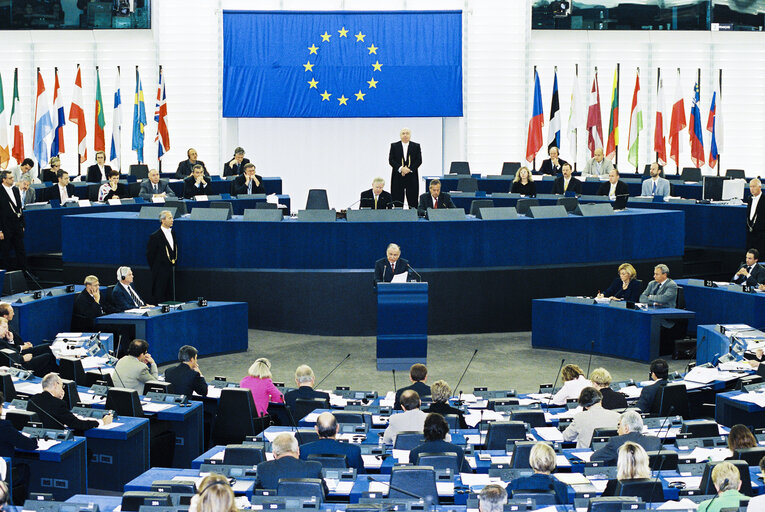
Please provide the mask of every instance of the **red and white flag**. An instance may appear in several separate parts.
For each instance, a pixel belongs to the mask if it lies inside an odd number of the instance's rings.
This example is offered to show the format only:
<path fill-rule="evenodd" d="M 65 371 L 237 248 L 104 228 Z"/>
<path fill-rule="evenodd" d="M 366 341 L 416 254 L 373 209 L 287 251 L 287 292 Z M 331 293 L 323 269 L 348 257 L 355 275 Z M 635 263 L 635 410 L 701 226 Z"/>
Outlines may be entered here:
<path fill-rule="evenodd" d="M 654 141 L 654 150 L 657 155 L 657 160 L 660 165 L 663 166 L 667 164 L 666 142 L 665 130 L 664 132 L 665 124 L 664 116 L 665 108 L 663 85 L 663 79 L 659 79 L 657 91 L 657 106 L 655 116 Z"/>
<path fill-rule="evenodd" d="M 679 155 L 682 148 L 682 143 L 680 133 L 687 125 L 684 107 L 684 103 L 679 70 L 676 85 L 676 90 L 671 115 L 669 130 L 669 134 L 670 158 L 674 160 L 677 167 L 679 167 Z"/>
<path fill-rule="evenodd" d="M 596 71 L 590 94 L 587 119 L 588 147 L 593 157 L 596 149 L 603 149 L 603 135 L 600 100 L 599 95 L 599 90 Z"/>
<path fill-rule="evenodd" d="M 73 92 L 71 107 L 70 106 L 69 120 L 78 126 L 78 153 L 80 157 L 81 164 L 87 160 L 86 129 L 85 116 L 83 108 L 84 103 L 83 101 L 82 88 L 81 71 L 78 65 L 78 67 Z"/>
<path fill-rule="evenodd" d="M 18 68 L 16 68 L 14 72 L 14 81 L 12 106 L 10 122 L 13 142 L 11 154 L 16 161 L 20 164 L 24 158 L 25 152 L 22 125 L 21 127 L 20 102 L 18 88 Z"/>

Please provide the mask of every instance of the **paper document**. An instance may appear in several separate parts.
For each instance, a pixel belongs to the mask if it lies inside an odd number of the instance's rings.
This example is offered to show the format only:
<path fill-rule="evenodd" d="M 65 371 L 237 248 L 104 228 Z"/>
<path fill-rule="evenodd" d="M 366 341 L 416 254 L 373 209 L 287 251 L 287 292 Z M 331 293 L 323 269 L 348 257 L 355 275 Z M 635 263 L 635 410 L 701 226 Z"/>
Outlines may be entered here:
<path fill-rule="evenodd" d="M 153 402 L 145 403 L 142 402 L 142 407 L 145 412 L 160 412 L 166 410 L 175 406 L 175 404 L 157 403 L 151 403 Z"/>
<path fill-rule="evenodd" d="M 33 382 L 25 381 L 14 381 L 14 386 L 16 391 L 24 394 L 31 395 L 42 393 L 42 384 Z"/>
<path fill-rule="evenodd" d="M 335 494 L 342 495 L 349 495 L 355 483 L 355 481 L 332 479 L 324 479 L 330 492 Z"/>
<path fill-rule="evenodd" d="M 595 452 L 589 451 L 583 451 L 581 452 L 572 452 L 572 455 L 586 462 L 590 462 L 591 458 L 594 453 Z"/>
<path fill-rule="evenodd" d="M 108 430 L 116 428 L 124 425 L 124 423 L 114 422 L 111 423 L 106 425 L 101 425 L 97 428 L 104 430 Z"/>
<path fill-rule="evenodd" d="M 49 449 L 56 445 L 60 444 L 60 442 L 55 440 L 48 440 L 38 439 L 38 444 L 37 451 L 44 451 Z"/>
<path fill-rule="evenodd" d="M 765 393 L 759 392 L 751 392 L 745 393 L 731 397 L 734 400 L 745 402 L 752 403 L 760 407 L 765 408 Z"/>
<path fill-rule="evenodd" d="M 537 427 L 533 430 L 544 440 L 549 441 L 556 441 L 563 442 L 564 440 L 562 433 L 555 427 Z"/>
<path fill-rule="evenodd" d="M 461 480 L 463 485 L 470 487 L 475 486 L 483 486 L 491 484 L 501 484 L 502 480 L 498 477 L 491 477 L 487 474 L 460 473 Z"/>
<path fill-rule="evenodd" d="M 382 463 L 382 455 L 362 454 L 362 458 L 365 468 L 370 469 L 379 469 Z"/>
<path fill-rule="evenodd" d="M 682 500 L 678 501 L 674 500 L 668 501 L 658 506 L 656 510 L 667 510 L 690 509 L 694 509 L 694 510 L 698 508 L 698 504 L 694 502 L 687 498 L 683 498 Z"/>
<path fill-rule="evenodd" d="M 724 460 L 732 455 L 731 451 L 727 448 L 723 447 L 715 448 L 710 448 L 696 447 L 688 456 L 695 458 L 696 462 L 704 462 L 708 460 L 715 462 Z"/>
<path fill-rule="evenodd" d="M 369 493 L 381 493 L 387 496 L 389 489 L 389 485 L 384 482 L 372 481 L 369 485 Z"/>
<path fill-rule="evenodd" d="M 131 314 L 138 314 L 142 315 L 145 311 L 144 309 L 138 308 L 130 308 L 132 309 L 125 310 L 124 313 Z"/>
<path fill-rule="evenodd" d="M 408 278 L 408 272 L 404 272 L 404 273 L 397 274 L 393 276 L 391 282 L 394 283 L 406 283 Z"/>
<path fill-rule="evenodd" d="M 564 483 L 569 485 L 586 484 L 590 484 L 590 480 L 585 477 L 583 473 L 554 473 L 553 477 Z"/>
<path fill-rule="evenodd" d="M 409 450 L 392 449 L 392 453 L 393 457 L 400 463 L 409 463 Z"/>
<path fill-rule="evenodd" d="M 220 398 L 221 394 L 222 388 L 217 388 L 213 386 L 208 386 L 208 390 L 207 397 L 212 398 Z"/>

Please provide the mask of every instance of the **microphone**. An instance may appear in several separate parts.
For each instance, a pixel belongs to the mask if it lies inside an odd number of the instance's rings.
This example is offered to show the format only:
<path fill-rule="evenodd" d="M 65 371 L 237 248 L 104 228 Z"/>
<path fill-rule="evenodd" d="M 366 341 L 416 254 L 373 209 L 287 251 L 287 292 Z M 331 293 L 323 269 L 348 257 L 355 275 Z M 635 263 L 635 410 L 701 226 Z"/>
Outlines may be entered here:
<path fill-rule="evenodd" d="M 588 365 L 587 370 L 586 377 L 589 378 L 590 373 L 590 369 L 594 351 L 594 349 L 595 339 L 591 340 L 591 347 Z"/>
<path fill-rule="evenodd" d="M 404 202 L 402 201 L 397 201 L 393 200 L 390 204 L 391 205 L 391 209 L 395 209 L 395 208 L 397 205 L 401 207 L 403 210 L 404 204 Z"/>
<path fill-rule="evenodd" d="M 357 204 L 361 203 L 364 199 L 365 198 L 361 198 L 345 208 L 345 210 L 349 210 L 350 209 Z"/>
<path fill-rule="evenodd" d="M 396 380 L 396 373 L 395 369 L 392 369 L 393 382 L 394 386 L 393 387 L 394 391 L 397 391 Z"/>
<path fill-rule="evenodd" d="M 418 278 L 419 282 L 423 281 L 422 280 L 422 276 L 407 262 L 407 265 L 408 269 L 415 273 L 415 274 Z"/>
<path fill-rule="evenodd" d="M 656 486 L 659 482 L 660 472 L 662 468 L 666 458 L 666 456 L 661 454 L 663 447 L 663 443 L 662 441 L 657 454 L 657 456 L 660 456 L 660 462 L 656 477 L 652 486 L 649 496 L 649 501 L 653 496 Z M 661 442 L 661 432 L 665 425 L 671 417 L 671 415 L 675 408 L 674 405 L 670 405 L 668 410 L 668 414 L 661 426 L 658 433 L 658 437 Z"/>
<path fill-rule="evenodd" d="M 315 388 L 322 384 L 334 371 L 348 359 L 351 357 L 351 353 L 348 353 L 327 375 L 316 384 L 314 385 L 314 389 Z"/>
<path fill-rule="evenodd" d="M 459 387 L 468 369 L 478 352 L 478 349 L 475 349 L 464 370 L 454 389 L 459 389 Z M 460 394 L 461 396 L 461 392 L 460 390 Z"/>
<path fill-rule="evenodd" d="M 51 419 L 56 423 L 61 426 L 63 430 L 72 430 L 37 404 L 30 400 L 27 403 L 33 405 L 33 412 L 41 412 Z"/>
<path fill-rule="evenodd" d="M 290 409 L 290 407 L 285 404 L 285 409 L 290 419 L 291 425 L 296 438 L 299 444 L 302 444 L 302 438 L 296 422 L 294 417 Z"/>
<path fill-rule="evenodd" d="M 39 290 L 44 290 L 44 288 L 42 287 L 37 279 L 28 270 L 24 269 L 23 274 L 31 280 L 32 280 Z"/>
<path fill-rule="evenodd" d="M 383 271 L 382 282 L 385 282 L 385 275 L 387 270 L 387 266 L 388 265 L 384 264 Z M 386 262 L 387 264 L 387 259 Z"/>
<path fill-rule="evenodd" d="M 370 482 L 374 482 L 383 484 L 388 486 L 389 490 L 393 490 L 401 493 L 405 495 L 419 500 L 423 500 L 429 503 L 432 501 L 432 497 L 427 497 L 427 498 L 401 488 L 392 485 L 388 482 L 383 481 L 374 479 L 372 476 L 367 476 L 367 480 Z"/>
<path fill-rule="evenodd" d="M 554 383 L 550 393 L 550 397 L 548 400 L 547 406 L 548 410 L 549 410 L 553 396 L 553 395 L 557 381 L 560 375 L 560 373 L 565 362 L 565 358 L 562 358 Z"/>
<path fill-rule="evenodd" d="M 714 501 L 719 495 L 720 492 L 725 492 L 723 491 L 728 490 L 727 487 L 730 483 L 728 478 L 727 479 L 726 477 L 722 483 L 721 487 L 718 491 L 718 494 L 717 494 L 711 499 L 708 507 L 707 508 L 708 511 Z"/>

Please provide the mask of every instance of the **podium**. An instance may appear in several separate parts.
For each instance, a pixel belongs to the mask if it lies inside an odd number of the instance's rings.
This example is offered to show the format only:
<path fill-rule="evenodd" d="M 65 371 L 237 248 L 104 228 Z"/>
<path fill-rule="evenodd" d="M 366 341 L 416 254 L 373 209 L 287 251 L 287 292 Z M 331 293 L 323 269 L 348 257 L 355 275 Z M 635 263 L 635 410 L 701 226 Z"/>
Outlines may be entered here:
<path fill-rule="evenodd" d="M 426 364 L 428 315 L 428 282 L 410 282 L 406 283 L 377 283 L 377 371 L 403 370 L 408 371 L 411 365 L 417 363 Z"/>

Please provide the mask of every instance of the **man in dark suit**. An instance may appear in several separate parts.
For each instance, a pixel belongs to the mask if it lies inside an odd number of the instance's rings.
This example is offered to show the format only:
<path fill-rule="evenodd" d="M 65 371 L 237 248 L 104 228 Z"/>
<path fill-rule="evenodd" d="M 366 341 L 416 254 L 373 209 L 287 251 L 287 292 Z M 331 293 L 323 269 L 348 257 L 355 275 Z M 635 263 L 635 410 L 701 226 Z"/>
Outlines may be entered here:
<path fill-rule="evenodd" d="M 411 131 L 407 128 L 403 128 L 400 133 L 401 141 L 392 143 L 389 153 L 389 164 L 392 168 L 391 193 L 395 206 L 403 207 L 405 194 L 409 208 L 413 207 L 417 202 L 419 187 L 418 169 L 422 163 L 422 158 L 420 145 L 411 141 Z"/>
<path fill-rule="evenodd" d="M 427 368 L 424 364 L 416 363 L 410 367 L 410 371 L 409 374 L 412 384 L 403 388 L 397 389 L 394 404 L 394 410 L 399 410 L 401 406 L 400 400 L 402 393 L 408 390 L 412 390 L 417 392 L 418 396 L 422 397 L 431 395 L 431 388 L 426 384 L 428 373 Z"/>
<path fill-rule="evenodd" d="M 568 192 L 573 192 L 577 195 L 582 195 L 582 182 L 572 175 L 572 170 L 570 164 L 566 163 L 563 163 L 562 168 L 562 175 L 556 178 L 553 185 L 552 192 L 554 194 L 564 195 Z"/>
<path fill-rule="evenodd" d="M 190 148 L 187 152 L 188 159 L 180 162 L 176 171 L 175 176 L 176 179 L 182 179 L 191 175 L 192 175 L 194 167 L 197 165 L 201 165 L 205 176 L 210 177 L 204 163 L 200 160 L 197 160 L 197 152 L 194 148 Z"/>
<path fill-rule="evenodd" d="M 75 193 L 75 187 L 70 182 L 69 174 L 65 171 L 59 169 L 57 176 L 57 183 L 46 189 L 47 200 L 56 200 L 63 206 L 66 202 L 79 200 Z"/>
<path fill-rule="evenodd" d="M 16 449 L 29 450 L 34 450 L 38 448 L 38 443 L 37 439 L 27 437 L 17 430 L 9 420 L 0 419 L 0 457 L 11 458 L 11 467 L 7 468 L 10 473 L 12 470 L 12 477 L 14 497 L 14 503 L 19 506 L 23 504 L 27 497 L 31 474 L 29 466 L 25 464 L 18 458 L 14 461 L 13 459 Z M 2 408 L 5 398 L 0 390 L 0 413 L 4 414 Z"/>
<path fill-rule="evenodd" d="M 199 367 L 197 359 L 198 355 L 198 351 L 195 347 L 188 345 L 184 345 L 179 349 L 178 358 L 180 362 L 177 366 L 170 368 L 165 371 L 165 381 L 172 385 L 172 392 L 176 394 L 181 394 L 189 397 L 195 392 L 201 396 L 207 396 L 208 390 L 208 385 Z"/>
<path fill-rule="evenodd" d="M 262 181 L 262 177 L 256 174 L 256 168 L 254 164 L 248 162 L 244 166 L 243 173 L 233 180 L 231 187 L 231 194 L 236 196 L 246 194 L 265 194 L 266 192 Z"/>
<path fill-rule="evenodd" d="M 232 176 L 238 176 L 244 173 L 245 167 L 246 164 L 250 163 L 250 160 L 244 157 L 245 151 L 242 147 L 237 147 L 234 151 L 234 156 L 232 160 L 224 164 L 222 175 L 223 177 Z"/>
<path fill-rule="evenodd" d="M 603 196 L 607 196 L 612 200 L 619 196 L 629 196 L 629 189 L 626 183 L 625 183 L 619 179 L 619 173 L 617 169 L 611 169 L 608 174 L 609 178 L 607 182 L 602 183 L 597 191 L 597 195 Z"/>
<path fill-rule="evenodd" d="M 747 247 L 756 249 L 761 252 L 765 250 L 765 205 L 762 200 L 762 184 L 759 178 L 754 178 L 749 183 L 751 196 L 746 199 L 747 207 Z"/>
<path fill-rule="evenodd" d="M 300 450 L 300 459 L 307 460 L 309 455 L 314 454 L 341 455 L 345 456 L 349 467 L 354 468 L 360 471 L 364 469 L 363 460 L 361 456 L 361 451 L 358 445 L 344 442 L 339 442 L 335 438 L 339 430 L 339 426 L 335 417 L 332 413 L 324 412 L 318 416 L 315 427 L 320 439 L 317 441 L 303 445 Z"/>
<path fill-rule="evenodd" d="M 423 194 L 419 197 L 418 210 L 418 215 L 427 217 L 428 208 L 440 209 L 445 208 L 455 208 L 453 203 L 449 194 L 445 192 L 441 192 L 441 182 L 437 179 L 433 179 L 430 183 L 428 193 Z"/>
<path fill-rule="evenodd" d="M 401 252 L 398 244 L 390 243 L 386 250 L 386 257 L 376 261 L 375 266 L 375 283 L 384 282 L 391 282 L 394 275 L 401 274 L 408 271 L 409 267 L 408 261 L 400 257 Z"/>
<path fill-rule="evenodd" d="M 120 312 L 130 309 L 142 307 L 147 305 L 140 297 L 131 285 L 134 278 L 131 268 L 126 266 L 118 267 L 117 273 L 118 283 L 113 287 L 111 300 L 116 310 Z"/>
<path fill-rule="evenodd" d="M 65 395 L 63 382 L 57 373 L 48 373 L 42 380 L 42 392 L 31 397 L 28 402 L 28 410 L 37 413 L 45 428 L 58 429 L 68 428 L 80 432 L 112 423 L 113 416 L 105 415 L 102 420 L 82 420 L 75 416 L 67 406 L 63 399 Z"/>
<path fill-rule="evenodd" d="M 361 192 L 359 206 L 360 208 L 381 209 L 387 209 L 392 207 L 392 198 L 391 194 L 383 190 L 385 182 L 382 178 L 378 177 L 373 180 L 371 189 Z"/>
<path fill-rule="evenodd" d="M 72 318 L 72 330 L 76 332 L 95 332 L 95 319 L 105 314 L 105 311 L 101 303 L 100 286 L 98 278 L 94 275 L 89 275 L 84 279 L 85 289 L 77 295 L 74 302 Z"/>
<path fill-rule="evenodd" d="M 553 146 L 548 149 L 549 158 L 544 160 L 540 168 L 540 174 L 557 175 L 561 173 L 563 165 L 567 163 L 565 160 L 559 159 L 559 151 L 557 147 Z"/>
<path fill-rule="evenodd" d="M 9 304 L 4 302 L 0 304 L 0 349 L 7 349 L 16 353 L 12 357 L 16 363 L 21 364 L 24 368 L 33 372 L 36 376 L 41 377 L 48 373 L 58 371 L 58 367 L 55 356 L 51 352 L 49 344 L 42 344 L 35 346 L 29 342 L 25 342 L 18 333 L 10 329 L 10 324 L 15 314 L 13 307 Z"/>
<path fill-rule="evenodd" d="M 10 257 L 11 248 L 15 251 L 18 268 L 26 272 L 27 268 L 26 252 L 24 242 L 24 236 L 25 222 L 19 189 L 12 186 L 14 179 L 11 171 L 0 171 L 0 177 L 3 189 L 0 193 L 0 247 L 2 247 L 2 263 L 4 269 L 12 269 Z"/>
<path fill-rule="evenodd" d="M 199 195 L 211 195 L 211 188 L 209 182 L 209 177 L 205 180 L 204 170 L 201 165 L 197 164 L 194 168 L 192 175 L 184 179 L 183 196 L 184 198 L 189 199 Z"/>
<path fill-rule="evenodd" d="M 96 164 L 89 166 L 87 170 L 87 177 L 86 175 L 87 182 L 94 183 L 100 183 L 108 180 L 109 172 L 113 170 L 110 166 L 105 164 L 105 153 L 102 151 L 97 151 L 95 155 L 96 159 Z"/>
<path fill-rule="evenodd" d="M 643 387 L 639 398 L 634 407 L 644 413 L 650 412 L 660 388 L 666 386 L 668 381 L 669 368 L 667 362 L 663 359 L 656 359 L 650 363 L 650 379 L 655 381 L 653 384 Z"/>
<path fill-rule="evenodd" d="M 662 443 L 659 437 L 642 435 L 643 421 L 641 415 L 634 411 L 627 411 L 621 415 L 619 422 L 617 431 L 619 435 L 611 438 L 607 444 L 593 453 L 591 457 L 591 461 L 602 461 L 609 465 L 617 465 L 619 448 L 628 441 L 636 443 L 643 447 L 647 451 L 655 451 L 661 448 Z"/>
<path fill-rule="evenodd" d="M 295 372 L 295 381 L 298 389 L 287 392 L 284 397 L 285 403 L 290 409 L 294 409 L 297 399 L 314 399 L 329 400 L 329 394 L 324 392 L 320 392 L 313 389 L 315 382 L 315 376 L 313 371 L 308 365 L 300 365 Z"/>
<path fill-rule="evenodd" d="M 274 460 L 257 464 L 254 488 L 259 489 L 278 489 L 279 479 L 300 478 L 309 478 L 322 479 L 322 465 L 318 462 L 299 460 L 300 450 L 298 442 L 291 433 L 284 432 L 277 435 L 272 442 Z M 324 495 L 328 492 L 324 483 Z"/>
<path fill-rule="evenodd" d="M 745 262 L 741 264 L 731 280 L 732 283 L 757 287 L 761 284 L 765 283 L 765 269 L 759 263 L 759 250 L 752 248 L 747 251 L 746 255 Z"/>
<path fill-rule="evenodd" d="M 153 197 L 171 198 L 175 198 L 175 194 L 169 185 L 168 181 L 160 179 L 160 175 L 157 169 L 151 169 L 148 174 L 148 178 L 141 183 L 139 194 L 140 197 L 147 201 L 152 201 Z"/>
<path fill-rule="evenodd" d="M 155 304 L 175 299 L 174 280 L 174 269 L 177 263 L 179 253 L 177 239 L 172 228 L 174 221 L 172 213 L 168 210 L 163 210 L 159 217 L 161 225 L 159 229 L 151 234 L 147 244 L 146 255 L 152 276 L 152 289 L 150 301 Z"/>

